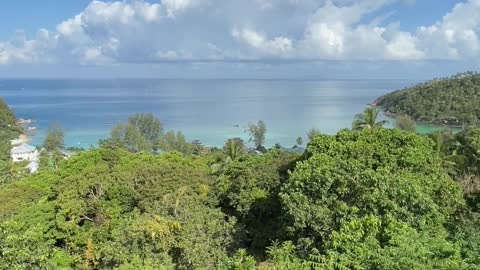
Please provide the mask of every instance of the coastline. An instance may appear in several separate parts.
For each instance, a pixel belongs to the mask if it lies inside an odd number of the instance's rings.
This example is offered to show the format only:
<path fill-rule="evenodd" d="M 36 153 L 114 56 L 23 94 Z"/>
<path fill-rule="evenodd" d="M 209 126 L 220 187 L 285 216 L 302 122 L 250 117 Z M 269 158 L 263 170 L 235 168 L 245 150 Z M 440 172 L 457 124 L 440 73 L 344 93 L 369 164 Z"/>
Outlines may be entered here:
<path fill-rule="evenodd" d="M 19 145 L 24 143 L 28 143 L 31 139 L 29 136 L 24 133 L 22 133 L 22 135 L 21 133 L 17 139 L 14 139 L 10 141 L 12 145 Z"/>
<path fill-rule="evenodd" d="M 422 133 L 431 133 L 429 132 L 419 132 L 418 127 L 422 127 L 425 129 L 429 129 L 437 131 L 439 130 L 446 129 L 450 129 L 455 133 L 459 132 L 464 129 L 462 125 L 457 125 L 446 123 L 431 122 L 418 120 L 419 119 L 412 118 L 415 122 L 417 126 L 417 132 Z M 382 106 L 378 105 L 375 104 L 377 103 L 371 103 L 370 105 L 376 107 L 380 109 L 384 115 L 390 118 L 395 119 L 398 115 L 394 113 L 385 110 Z"/>

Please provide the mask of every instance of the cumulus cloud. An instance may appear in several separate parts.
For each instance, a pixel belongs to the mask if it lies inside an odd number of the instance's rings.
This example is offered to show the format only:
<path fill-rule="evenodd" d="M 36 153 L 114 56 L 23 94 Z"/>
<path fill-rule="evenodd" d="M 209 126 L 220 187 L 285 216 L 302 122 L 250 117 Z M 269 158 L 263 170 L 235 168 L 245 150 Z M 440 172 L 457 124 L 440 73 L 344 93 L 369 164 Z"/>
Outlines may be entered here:
<path fill-rule="evenodd" d="M 468 59 L 480 56 L 480 0 L 469 0 L 458 4 L 447 14 L 433 25 L 421 26 L 410 32 L 401 31 L 397 24 L 384 24 L 382 18 L 388 15 L 382 10 L 387 6 L 404 0 L 237 0 L 233 1 L 217 0 L 160 0 L 154 3 L 142 0 L 106 1 L 95 0 L 84 10 L 74 17 L 59 23 L 55 29 L 50 30 L 40 29 L 36 36 L 28 39 L 23 32 L 19 32 L 9 40 L 0 42 L 0 64 L 19 63 L 69 62 L 84 65 L 99 65 L 113 63 L 136 63 L 182 61 L 265 61 L 274 59 L 302 61 L 319 60 L 377 60 Z M 415 1 L 406 1 L 413 5 Z"/>

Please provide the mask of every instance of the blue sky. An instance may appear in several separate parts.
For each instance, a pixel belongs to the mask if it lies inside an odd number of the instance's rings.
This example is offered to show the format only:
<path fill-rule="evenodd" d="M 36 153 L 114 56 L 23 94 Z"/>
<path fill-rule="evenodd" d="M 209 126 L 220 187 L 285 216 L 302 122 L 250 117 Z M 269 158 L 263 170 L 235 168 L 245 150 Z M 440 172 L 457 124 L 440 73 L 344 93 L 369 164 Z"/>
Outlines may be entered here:
<path fill-rule="evenodd" d="M 114 1 L 16 0 L 0 3 L 0 77 L 212 77 L 231 78 L 236 77 L 273 78 L 277 77 L 308 78 L 385 78 L 396 77 L 400 78 L 441 76 L 466 70 L 478 69 L 480 50 L 480 0 L 243 0 L 134 0 Z"/>

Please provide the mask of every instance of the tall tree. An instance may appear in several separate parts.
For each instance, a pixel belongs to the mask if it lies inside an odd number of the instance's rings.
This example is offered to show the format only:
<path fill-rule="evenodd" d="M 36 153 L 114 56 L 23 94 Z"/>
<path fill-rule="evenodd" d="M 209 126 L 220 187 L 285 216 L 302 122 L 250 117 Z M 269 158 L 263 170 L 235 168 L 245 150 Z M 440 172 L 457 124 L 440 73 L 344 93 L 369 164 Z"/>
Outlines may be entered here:
<path fill-rule="evenodd" d="M 390 269 L 400 261 L 402 266 L 394 269 L 461 269 L 460 249 L 448 237 L 449 221 L 457 215 L 457 211 L 463 208 L 463 199 L 459 186 L 446 174 L 439 157 L 432 149 L 432 143 L 428 138 L 394 129 L 374 129 L 357 132 L 344 130 L 333 136 L 320 136 L 309 145 L 303 161 L 299 162 L 282 188 L 280 196 L 287 218 L 289 233 L 301 250 L 314 255 L 318 251 L 323 252 L 319 269 Z"/>
<path fill-rule="evenodd" d="M 151 151 L 152 147 L 151 143 L 144 137 L 137 127 L 131 124 L 118 124 L 112 128 L 111 133 L 111 144 L 123 147 L 132 152 L 147 151 Z"/>
<path fill-rule="evenodd" d="M 62 128 L 59 124 L 54 124 L 50 126 L 46 132 L 46 136 L 43 143 L 43 148 L 49 152 L 56 151 L 60 150 L 64 148 L 64 132 Z"/>
<path fill-rule="evenodd" d="M 187 141 L 185 135 L 180 131 L 174 132 L 176 131 L 171 130 L 171 131 L 166 132 L 159 141 L 158 146 L 158 148 L 162 150 L 167 152 L 172 151 L 177 151 L 184 154 L 191 154 L 193 150 L 193 145 Z"/>
<path fill-rule="evenodd" d="M 378 119 L 380 112 L 377 107 L 367 107 L 362 113 L 358 114 L 355 116 L 355 120 L 352 125 L 352 129 L 356 130 L 371 129 L 379 128 L 384 126 L 384 125 L 388 123 L 389 122 L 385 120 L 381 120 L 379 121 Z"/>
<path fill-rule="evenodd" d="M 401 116 L 397 116 L 395 120 L 396 126 L 396 128 L 403 130 L 415 132 L 416 130 L 416 123 L 410 116 L 406 115 L 399 115 Z"/>
<path fill-rule="evenodd" d="M 233 160 L 235 160 L 239 157 L 246 153 L 246 149 L 245 144 L 241 138 L 232 138 L 227 140 L 223 148 L 226 155 Z"/>
<path fill-rule="evenodd" d="M 129 117 L 128 122 L 131 125 L 137 128 L 140 133 L 151 145 L 155 145 L 161 137 L 163 130 L 163 126 L 160 120 L 151 113 L 147 114 L 135 114 Z"/>
<path fill-rule="evenodd" d="M 247 132 L 248 132 L 250 136 L 250 140 L 249 141 L 254 143 L 254 144 L 258 151 L 258 149 L 263 148 L 263 146 L 265 142 L 265 135 L 267 131 L 267 128 L 265 123 L 263 120 L 259 120 L 257 124 L 250 123 L 248 126 Z"/>

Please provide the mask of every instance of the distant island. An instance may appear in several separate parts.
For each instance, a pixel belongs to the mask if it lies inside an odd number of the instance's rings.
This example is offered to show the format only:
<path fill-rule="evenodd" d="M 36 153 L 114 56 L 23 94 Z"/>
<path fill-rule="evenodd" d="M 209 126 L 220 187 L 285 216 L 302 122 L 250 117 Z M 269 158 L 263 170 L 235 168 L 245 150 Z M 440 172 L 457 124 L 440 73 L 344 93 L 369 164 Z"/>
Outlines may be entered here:
<path fill-rule="evenodd" d="M 470 72 L 465 72 L 446 78 L 436 79 L 410 87 L 395 91 L 379 98 L 373 104 L 382 107 L 385 111 L 387 115 L 408 115 L 417 121 L 436 124 L 455 126 L 471 125 L 478 123 L 480 116 L 480 73 Z"/>

